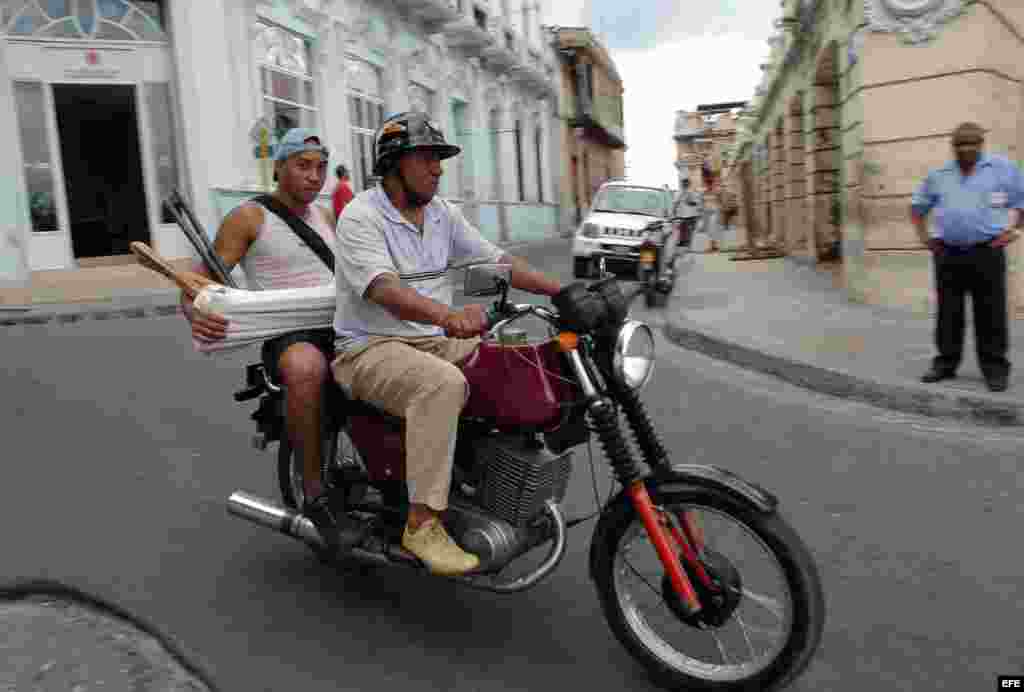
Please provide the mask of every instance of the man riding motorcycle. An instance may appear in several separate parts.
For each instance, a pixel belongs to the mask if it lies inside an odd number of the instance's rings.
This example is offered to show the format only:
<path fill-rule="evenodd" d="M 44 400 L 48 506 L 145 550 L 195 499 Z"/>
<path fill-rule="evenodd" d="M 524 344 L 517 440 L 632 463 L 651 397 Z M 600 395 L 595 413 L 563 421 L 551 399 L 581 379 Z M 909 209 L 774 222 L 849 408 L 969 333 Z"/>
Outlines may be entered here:
<path fill-rule="evenodd" d="M 382 178 L 377 186 L 358 195 L 345 209 L 337 225 L 337 303 L 335 323 L 337 357 L 331 366 L 336 382 L 352 396 L 405 419 L 406 470 L 410 507 L 401 545 L 422 560 L 434 574 L 454 575 L 471 571 L 479 565 L 477 557 L 462 550 L 447 533 L 439 518 L 447 506 L 458 418 L 469 396 L 467 381 L 456 364 L 471 355 L 487 325 L 484 306 L 473 304 L 457 310 L 452 308 L 452 288 L 444 273 L 449 266 L 475 260 L 510 264 L 512 287 L 553 297 L 561 288 L 558 281 L 530 268 L 523 259 L 506 254 L 470 225 L 457 207 L 436 196 L 443 169 L 440 161 L 458 155 L 462 149 L 447 142 L 439 129 L 422 113 L 402 113 L 385 120 L 374 138 L 374 174 Z"/>
<path fill-rule="evenodd" d="M 266 341 L 261 350 L 266 370 L 276 382 L 284 385 L 287 429 L 290 440 L 303 459 L 303 482 L 308 514 L 321 525 L 326 522 L 320 517 L 329 511 L 317 506 L 327 503 L 321 479 L 322 440 L 320 431 L 323 388 L 329 377 L 329 363 L 333 353 L 333 332 L 328 329 L 294 332 Z M 217 232 L 213 248 L 229 271 L 241 262 L 250 289 L 262 290 L 311 287 L 331 283 L 334 273 L 317 254 L 290 229 L 284 220 L 257 201 L 247 201 L 226 216 Z M 315 130 L 296 128 L 286 132 L 275 151 L 274 178 L 278 185 L 271 196 L 316 232 L 332 251 L 334 246 L 333 217 L 330 211 L 314 203 L 326 180 L 328 152 Z M 228 322 L 222 316 L 198 311 L 182 293 L 182 306 L 195 338 L 204 341 L 224 339 Z M 209 277 L 208 271 L 201 264 L 194 269 L 196 273 Z"/>

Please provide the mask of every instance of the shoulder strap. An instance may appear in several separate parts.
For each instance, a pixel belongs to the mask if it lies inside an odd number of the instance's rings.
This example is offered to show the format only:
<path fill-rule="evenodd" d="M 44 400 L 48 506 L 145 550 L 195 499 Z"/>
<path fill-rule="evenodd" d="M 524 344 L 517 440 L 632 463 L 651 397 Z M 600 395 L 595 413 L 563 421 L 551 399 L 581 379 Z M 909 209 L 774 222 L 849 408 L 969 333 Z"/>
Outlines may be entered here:
<path fill-rule="evenodd" d="M 260 204 L 283 220 L 299 238 L 305 242 L 308 246 L 330 270 L 333 274 L 335 270 L 335 260 L 334 255 L 321 236 L 304 221 L 298 217 L 282 203 L 271 195 L 265 194 L 255 197 L 252 201 Z"/>

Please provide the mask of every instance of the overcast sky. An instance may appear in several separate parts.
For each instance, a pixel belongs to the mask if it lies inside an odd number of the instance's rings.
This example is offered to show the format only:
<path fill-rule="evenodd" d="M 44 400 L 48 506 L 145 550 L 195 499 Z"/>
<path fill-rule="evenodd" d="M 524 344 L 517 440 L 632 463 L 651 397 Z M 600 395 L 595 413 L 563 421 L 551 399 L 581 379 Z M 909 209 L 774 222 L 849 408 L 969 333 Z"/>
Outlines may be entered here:
<path fill-rule="evenodd" d="M 782 11 L 776 0 L 706 0 L 702 2 L 671 0 L 549 0 L 545 24 L 588 27 L 597 34 L 609 51 L 623 81 L 627 175 L 641 182 L 678 186 L 678 177 L 674 167 L 675 147 L 672 137 L 676 109 L 695 110 L 697 104 L 749 100 L 760 78 L 759 64 L 766 61 L 769 51 L 767 40 L 773 31 L 772 22 Z"/>

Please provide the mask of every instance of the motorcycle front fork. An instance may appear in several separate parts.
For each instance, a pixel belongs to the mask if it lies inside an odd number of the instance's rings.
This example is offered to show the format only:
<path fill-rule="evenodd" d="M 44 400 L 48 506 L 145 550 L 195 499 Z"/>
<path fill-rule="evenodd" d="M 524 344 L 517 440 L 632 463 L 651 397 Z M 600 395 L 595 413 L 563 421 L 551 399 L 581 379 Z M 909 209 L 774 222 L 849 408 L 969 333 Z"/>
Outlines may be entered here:
<path fill-rule="evenodd" d="M 714 584 L 697 554 L 703 549 L 704 541 L 703 529 L 694 513 L 685 511 L 678 514 L 675 523 L 667 512 L 654 505 L 642 479 L 638 479 L 629 484 L 628 493 L 675 591 L 690 614 L 698 613 L 703 607 L 690 578 L 683 566 L 683 560 L 691 569 L 692 573 L 706 589 L 715 590 Z"/>

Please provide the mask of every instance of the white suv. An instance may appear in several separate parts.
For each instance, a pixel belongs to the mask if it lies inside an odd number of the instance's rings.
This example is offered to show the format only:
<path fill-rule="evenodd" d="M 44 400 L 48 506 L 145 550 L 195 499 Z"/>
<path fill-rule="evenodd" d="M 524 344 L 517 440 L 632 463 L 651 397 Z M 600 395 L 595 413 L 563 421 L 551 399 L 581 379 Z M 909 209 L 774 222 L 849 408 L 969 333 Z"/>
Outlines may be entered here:
<path fill-rule="evenodd" d="M 670 218 L 672 203 L 672 193 L 668 188 L 639 185 L 624 181 L 609 181 L 600 187 L 583 222 L 575 235 L 572 249 L 574 276 L 578 278 L 586 278 L 595 276 L 598 258 L 603 256 L 608 264 L 617 263 L 639 263 L 639 247 L 648 235 L 645 229 L 651 222 Z"/>

